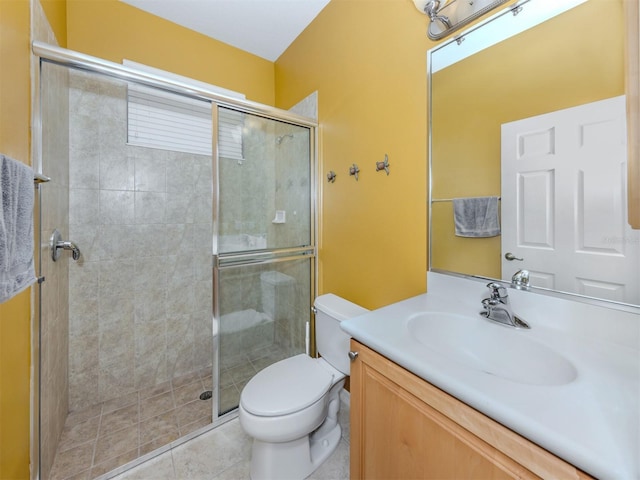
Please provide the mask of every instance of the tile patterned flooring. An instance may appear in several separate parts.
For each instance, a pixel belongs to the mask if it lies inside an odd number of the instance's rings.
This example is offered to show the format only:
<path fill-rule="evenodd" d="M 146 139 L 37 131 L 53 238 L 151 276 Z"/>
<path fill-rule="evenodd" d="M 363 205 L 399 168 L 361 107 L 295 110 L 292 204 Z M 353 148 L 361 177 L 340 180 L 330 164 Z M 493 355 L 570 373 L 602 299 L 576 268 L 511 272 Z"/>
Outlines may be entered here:
<path fill-rule="evenodd" d="M 59 443 L 49 480 L 89 480 L 94 479 L 212 423 L 212 400 L 199 400 L 199 396 L 203 391 L 212 390 L 211 368 L 186 375 L 160 385 L 139 391 L 68 415 Z M 223 412 L 236 407 L 243 387 L 255 374 L 267 366 L 291 355 L 289 351 L 274 344 L 268 347 L 226 358 L 221 365 L 220 388 L 220 407 Z"/>
<path fill-rule="evenodd" d="M 113 478 L 113 480 L 248 480 L 250 468 L 251 440 L 242 430 L 236 418 L 224 424 L 164 453 Z M 349 405 L 343 401 L 338 418 L 342 429 L 342 438 L 337 448 L 327 460 L 310 476 L 307 480 L 349 480 Z"/>
<path fill-rule="evenodd" d="M 198 399 L 201 392 L 212 389 L 211 369 L 187 375 L 159 385 L 79 411 L 70 413 L 65 423 L 49 480 L 87 480 L 95 478 L 211 423 L 212 401 Z"/>

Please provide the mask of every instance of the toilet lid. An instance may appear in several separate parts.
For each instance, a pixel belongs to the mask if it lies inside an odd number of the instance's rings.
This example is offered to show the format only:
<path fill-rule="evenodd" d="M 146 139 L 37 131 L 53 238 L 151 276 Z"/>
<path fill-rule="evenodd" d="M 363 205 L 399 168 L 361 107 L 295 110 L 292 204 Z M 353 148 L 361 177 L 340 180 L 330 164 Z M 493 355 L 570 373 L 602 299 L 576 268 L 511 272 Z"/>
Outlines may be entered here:
<path fill-rule="evenodd" d="M 313 359 L 304 353 L 283 360 L 271 365 L 258 373 L 247 383 L 242 392 L 240 401 L 243 408 L 250 413 L 260 416 L 278 416 L 293 413 L 301 410 L 316 402 L 323 397 L 330 388 L 333 382 L 333 376 Z"/>

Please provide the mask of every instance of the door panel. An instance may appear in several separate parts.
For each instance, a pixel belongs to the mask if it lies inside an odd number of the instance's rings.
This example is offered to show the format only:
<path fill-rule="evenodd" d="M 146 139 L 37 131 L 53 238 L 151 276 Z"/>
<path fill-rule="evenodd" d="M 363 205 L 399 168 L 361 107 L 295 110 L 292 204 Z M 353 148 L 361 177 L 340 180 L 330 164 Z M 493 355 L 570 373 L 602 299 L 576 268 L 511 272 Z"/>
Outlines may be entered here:
<path fill-rule="evenodd" d="M 516 265 L 503 259 L 502 276 L 507 281 L 519 267 L 531 271 L 531 285 L 635 304 L 640 302 L 639 252 L 640 234 L 629 227 L 626 221 L 626 132 L 624 96 L 601 101 L 504 124 L 502 128 L 502 251 L 525 259 Z"/>

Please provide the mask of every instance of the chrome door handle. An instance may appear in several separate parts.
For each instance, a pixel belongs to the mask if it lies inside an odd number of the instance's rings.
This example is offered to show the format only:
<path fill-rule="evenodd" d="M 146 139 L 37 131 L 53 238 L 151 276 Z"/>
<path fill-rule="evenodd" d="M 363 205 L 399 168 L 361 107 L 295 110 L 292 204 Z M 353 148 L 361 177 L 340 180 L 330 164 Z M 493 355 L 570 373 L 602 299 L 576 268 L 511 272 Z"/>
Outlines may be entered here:
<path fill-rule="evenodd" d="M 504 256 L 505 259 L 509 261 L 517 260 L 519 261 L 523 261 L 523 258 L 519 258 L 510 252 L 507 252 Z"/>
<path fill-rule="evenodd" d="M 54 262 L 58 260 L 60 256 L 60 249 L 64 250 L 68 250 L 72 252 L 72 258 L 77 261 L 80 257 L 81 253 L 79 249 L 73 242 L 67 241 L 62 241 L 60 232 L 56 228 L 52 233 L 50 239 L 51 257 Z"/>
<path fill-rule="evenodd" d="M 349 357 L 352 362 L 356 360 L 359 354 L 357 351 L 349 351 L 348 354 Z"/>

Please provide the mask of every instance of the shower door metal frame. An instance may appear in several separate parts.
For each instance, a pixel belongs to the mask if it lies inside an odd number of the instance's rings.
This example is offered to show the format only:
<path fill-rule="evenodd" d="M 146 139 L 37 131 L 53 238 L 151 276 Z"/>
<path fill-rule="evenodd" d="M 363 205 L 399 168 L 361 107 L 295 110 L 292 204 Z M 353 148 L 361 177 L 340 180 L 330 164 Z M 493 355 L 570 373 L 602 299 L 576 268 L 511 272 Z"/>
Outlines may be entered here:
<path fill-rule="evenodd" d="M 317 271 L 317 246 L 318 204 L 316 180 L 318 176 L 317 121 L 288 111 L 251 101 L 227 96 L 216 91 L 173 79 L 164 78 L 158 75 L 38 41 L 33 41 L 32 50 L 38 61 L 38 67 L 35 83 L 36 96 L 33 108 L 33 121 L 34 129 L 32 136 L 33 161 L 36 173 L 45 174 L 42 170 L 42 108 L 40 97 L 42 82 L 41 76 L 43 63 L 49 63 L 64 67 L 102 75 L 124 81 L 136 83 L 192 98 L 211 102 L 213 115 L 212 138 L 212 167 L 213 174 L 212 197 L 215 202 L 218 198 L 217 157 L 217 142 L 213 142 L 213 138 L 217 138 L 217 110 L 216 106 L 228 107 L 236 110 L 274 120 L 309 128 L 310 132 L 310 200 L 311 228 L 310 237 L 312 244 L 302 249 L 311 260 L 311 280 L 310 303 L 317 295 L 318 276 Z M 237 410 L 218 417 L 219 406 L 215 394 L 212 409 L 212 423 L 198 430 L 116 469 L 112 473 L 117 474 L 169 450 L 237 417 Z M 31 453 L 36 456 L 36 471 L 32 472 L 32 478 L 40 478 L 40 413 L 39 409 L 40 371 L 39 362 L 33 367 L 33 383 L 37 383 L 34 387 L 31 416 L 33 422 L 32 433 L 38 433 L 37 438 L 32 438 Z M 218 231 L 216 205 L 213 212 L 212 270 L 216 266 L 217 240 Z M 37 338 L 37 347 L 39 352 L 41 313 L 38 307 L 37 316 L 32 323 L 32 338 Z M 216 315 L 217 295 L 215 272 L 214 273 L 212 298 L 214 307 L 211 315 Z M 273 258 L 263 260 L 266 264 L 284 259 L 275 252 L 268 252 Z M 216 389 L 219 381 L 217 368 L 211 368 Z M 217 355 L 218 345 L 215 337 L 213 354 Z M 300 252 L 296 258 L 304 258 L 304 254 Z M 38 304 L 41 298 L 38 292 Z"/>
<path fill-rule="evenodd" d="M 309 305 L 312 306 L 317 293 L 318 278 L 317 269 L 317 228 L 318 222 L 317 213 L 318 209 L 317 188 L 318 169 L 317 154 L 317 130 L 315 122 L 302 124 L 295 121 L 291 118 L 277 117 L 271 114 L 248 111 L 237 108 L 233 109 L 264 118 L 309 128 L 309 149 L 310 163 L 309 167 L 310 235 L 311 244 L 300 247 L 267 249 L 263 251 L 220 253 L 218 244 L 220 211 L 219 200 L 213 207 L 213 314 L 219 325 L 220 315 L 219 284 L 221 271 L 228 268 L 250 265 L 262 265 L 307 258 L 312 259 L 310 270 L 310 292 Z M 218 144 L 214 141 L 213 148 L 213 177 L 214 199 L 220 199 L 219 180 L 219 157 Z M 315 318 L 309 311 L 310 337 L 310 355 L 316 355 L 315 346 Z M 220 374 L 219 341 L 220 331 L 214 340 L 214 369 L 218 378 Z M 220 412 L 219 382 L 215 381 L 214 386 L 217 390 L 213 395 L 214 411 Z M 212 108 L 213 129 L 216 133 L 219 127 L 218 108 Z M 221 422 L 234 418 L 238 415 L 237 408 L 218 417 Z M 219 103 L 220 107 L 230 107 Z"/>

